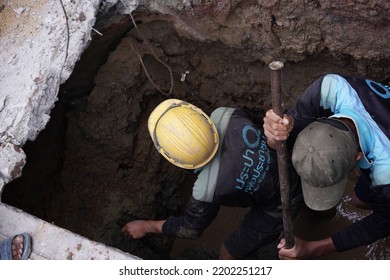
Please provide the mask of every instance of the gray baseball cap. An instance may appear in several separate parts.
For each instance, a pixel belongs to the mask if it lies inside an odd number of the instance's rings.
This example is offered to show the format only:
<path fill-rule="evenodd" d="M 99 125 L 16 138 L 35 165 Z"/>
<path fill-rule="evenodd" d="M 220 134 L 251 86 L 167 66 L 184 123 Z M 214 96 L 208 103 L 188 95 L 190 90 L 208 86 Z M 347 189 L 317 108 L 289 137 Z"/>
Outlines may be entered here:
<path fill-rule="evenodd" d="M 325 119 L 325 120 L 313 122 L 300 132 L 295 142 L 292 157 L 292 161 L 295 168 L 301 179 L 302 189 L 305 203 L 311 209 L 320 211 L 327 210 L 337 205 L 343 195 L 350 170 L 356 163 L 356 157 L 358 149 L 358 143 L 355 133 L 351 131 L 349 127 L 345 125 L 340 121 L 335 119 Z"/>

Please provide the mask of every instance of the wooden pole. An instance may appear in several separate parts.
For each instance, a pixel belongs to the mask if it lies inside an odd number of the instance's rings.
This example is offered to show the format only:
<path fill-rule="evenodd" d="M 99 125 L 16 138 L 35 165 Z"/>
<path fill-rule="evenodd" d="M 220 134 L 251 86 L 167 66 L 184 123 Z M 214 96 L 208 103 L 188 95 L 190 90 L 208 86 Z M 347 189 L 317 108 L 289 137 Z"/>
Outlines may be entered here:
<path fill-rule="evenodd" d="M 295 245 L 294 239 L 292 222 L 290 208 L 290 182 L 288 168 L 288 158 L 289 154 L 287 148 L 286 141 L 285 140 L 281 141 L 277 141 L 276 145 L 277 149 L 277 156 L 279 177 L 281 198 L 282 210 L 283 223 L 284 229 L 284 236 L 286 243 L 286 248 L 291 248 Z M 271 69 L 271 84 L 272 104 L 274 112 L 282 118 L 284 114 L 282 91 L 282 70 L 284 66 L 283 62 L 279 61 L 274 61 L 269 64 L 269 68 Z"/>

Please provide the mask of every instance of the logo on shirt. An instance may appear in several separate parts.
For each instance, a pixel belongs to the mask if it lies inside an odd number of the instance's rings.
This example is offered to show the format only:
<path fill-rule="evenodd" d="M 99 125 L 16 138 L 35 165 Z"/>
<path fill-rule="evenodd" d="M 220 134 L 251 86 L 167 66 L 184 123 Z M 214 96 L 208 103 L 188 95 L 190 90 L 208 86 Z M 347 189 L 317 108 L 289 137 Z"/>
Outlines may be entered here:
<path fill-rule="evenodd" d="M 367 79 L 365 81 L 372 91 L 376 93 L 379 96 L 385 99 L 386 99 L 390 98 L 390 87 L 374 81 Z"/>
<path fill-rule="evenodd" d="M 266 140 L 262 132 L 251 125 L 246 125 L 242 130 L 242 139 L 245 144 L 246 148 L 242 155 L 243 161 L 243 165 L 239 177 L 235 179 L 237 184 L 234 189 L 242 190 L 246 192 L 251 193 L 256 192 L 260 187 L 260 183 L 264 178 L 268 172 L 271 160 L 266 143 Z"/>

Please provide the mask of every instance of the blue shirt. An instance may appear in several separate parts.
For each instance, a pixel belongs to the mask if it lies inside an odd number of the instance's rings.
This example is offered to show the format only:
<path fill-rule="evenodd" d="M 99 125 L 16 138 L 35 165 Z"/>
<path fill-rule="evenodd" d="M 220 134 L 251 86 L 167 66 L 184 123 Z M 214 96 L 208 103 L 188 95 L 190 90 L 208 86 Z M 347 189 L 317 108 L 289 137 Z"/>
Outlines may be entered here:
<path fill-rule="evenodd" d="M 359 143 L 364 156 L 358 161 L 357 165 L 363 169 L 370 169 L 370 177 L 374 187 L 382 185 L 390 184 L 390 141 L 384 132 L 390 130 L 390 119 L 383 118 L 386 122 L 383 132 L 366 108 L 375 107 L 375 103 L 367 101 L 364 95 L 361 99 L 356 89 L 351 86 L 346 79 L 337 75 L 326 75 L 322 81 L 321 92 L 320 106 L 325 109 L 330 109 L 334 117 L 342 117 L 349 118 L 353 120 L 357 129 L 359 137 Z M 367 93 L 365 90 L 363 94 L 373 95 L 379 100 L 389 101 L 390 94 L 372 93 L 371 89 L 366 86 L 369 80 L 365 80 L 366 84 L 362 85 L 371 92 Z M 374 116 L 381 115 L 381 112 L 377 112 Z M 388 90 L 384 85 L 383 87 L 384 91 Z M 384 113 L 388 114 L 390 107 Z"/>

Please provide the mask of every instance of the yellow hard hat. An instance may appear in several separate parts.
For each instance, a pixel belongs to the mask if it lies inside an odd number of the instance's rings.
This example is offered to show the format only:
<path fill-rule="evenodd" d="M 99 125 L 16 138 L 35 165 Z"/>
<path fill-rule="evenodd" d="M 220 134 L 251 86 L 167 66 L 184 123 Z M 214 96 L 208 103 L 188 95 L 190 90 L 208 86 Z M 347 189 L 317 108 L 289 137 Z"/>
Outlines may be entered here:
<path fill-rule="evenodd" d="M 196 169 L 201 167 L 208 163 L 214 156 L 218 148 L 219 139 L 216 127 L 209 117 L 200 109 L 190 103 L 177 99 L 168 99 L 159 104 L 153 111 L 149 117 L 148 122 L 148 127 L 150 135 L 157 150 L 170 162 L 179 167 L 187 169 Z"/>

